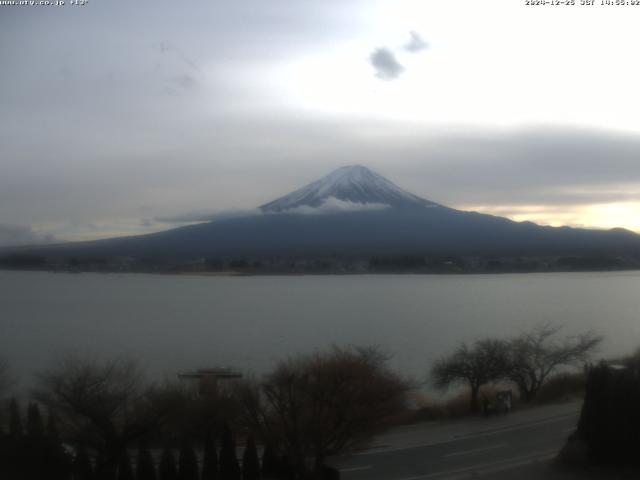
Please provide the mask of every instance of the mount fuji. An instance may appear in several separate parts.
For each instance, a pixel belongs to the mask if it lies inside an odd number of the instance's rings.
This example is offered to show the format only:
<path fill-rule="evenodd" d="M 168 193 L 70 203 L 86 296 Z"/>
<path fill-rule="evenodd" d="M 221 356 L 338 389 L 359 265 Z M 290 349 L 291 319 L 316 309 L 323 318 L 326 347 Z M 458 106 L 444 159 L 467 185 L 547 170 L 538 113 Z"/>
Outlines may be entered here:
<path fill-rule="evenodd" d="M 437 206 L 437 204 L 416 196 L 402 189 L 380 175 L 363 166 L 356 165 L 342 167 L 332 172 L 319 180 L 278 199 L 261 206 L 261 210 L 266 213 L 281 213 L 303 207 L 319 208 L 328 203 L 340 204 L 334 201 L 364 206 L 369 205 L 385 206 L 396 208 L 413 208 L 429 206 Z"/>
<path fill-rule="evenodd" d="M 542 226 L 529 222 L 516 222 L 505 218 L 453 209 L 407 192 L 385 178 L 362 166 L 351 166 L 338 169 L 321 179 L 291 193 L 261 206 L 254 214 L 223 218 L 146 235 L 20 249 L 22 253 L 38 254 L 50 258 L 87 258 L 124 257 L 144 259 L 185 261 L 206 258 L 310 258 L 333 257 L 366 258 L 374 256 L 528 256 L 618 255 L 640 259 L 640 236 L 624 229 L 602 230 Z"/>

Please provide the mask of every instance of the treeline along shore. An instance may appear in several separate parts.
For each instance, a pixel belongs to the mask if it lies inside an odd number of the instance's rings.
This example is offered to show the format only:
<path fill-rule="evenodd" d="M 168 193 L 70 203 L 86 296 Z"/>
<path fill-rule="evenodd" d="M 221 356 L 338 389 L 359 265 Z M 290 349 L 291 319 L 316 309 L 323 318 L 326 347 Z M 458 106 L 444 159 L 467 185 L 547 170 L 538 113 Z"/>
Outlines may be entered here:
<path fill-rule="evenodd" d="M 377 273 L 444 274 L 513 273 L 640 270 L 640 257 L 597 254 L 574 256 L 444 256 L 398 255 L 358 257 L 344 256 L 302 257 L 216 257 L 185 259 L 150 257 L 49 256 L 29 254 L 11 253 L 0 256 L 0 270 L 27 270 L 61 272 L 115 272 L 233 274 L 251 275 L 296 274 L 364 274 Z"/>

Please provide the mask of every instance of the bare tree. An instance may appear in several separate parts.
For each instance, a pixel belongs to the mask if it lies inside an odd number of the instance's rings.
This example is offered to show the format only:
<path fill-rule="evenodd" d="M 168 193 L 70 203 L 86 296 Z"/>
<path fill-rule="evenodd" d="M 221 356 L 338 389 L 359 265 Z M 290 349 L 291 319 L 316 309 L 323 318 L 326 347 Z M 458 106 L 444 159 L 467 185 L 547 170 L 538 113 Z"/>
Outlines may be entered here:
<path fill-rule="evenodd" d="M 267 376 L 263 382 L 251 381 L 243 382 L 238 389 L 238 396 L 244 408 L 244 417 L 250 429 L 261 436 L 265 443 L 282 449 L 291 467 L 297 472 L 298 478 L 303 478 L 309 470 L 309 462 L 315 462 L 316 467 L 322 465 L 326 456 L 345 452 L 365 442 L 391 418 L 403 410 L 409 384 L 386 367 L 387 358 L 376 349 L 345 349 L 336 347 L 332 351 L 301 357 L 280 363 L 272 374 Z"/>
<path fill-rule="evenodd" d="M 559 367 L 575 365 L 586 362 L 602 341 L 602 337 L 589 332 L 574 336 L 565 336 L 559 339 L 558 334 L 563 327 L 549 323 L 545 323 L 537 326 L 530 331 L 521 335 L 510 342 L 510 362 L 508 378 L 514 382 L 518 388 L 521 400 L 528 402 L 533 400 L 551 373 Z"/>
<path fill-rule="evenodd" d="M 107 466 L 114 467 L 130 442 L 145 434 L 157 425 L 161 417 L 160 412 L 155 411 L 144 386 L 143 378 L 140 369 L 135 361 L 126 359 L 108 360 L 103 361 L 90 357 L 78 355 L 66 355 L 55 366 L 39 375 L 39 383 L 33 396 L 57 412 L 69 426 L 75 427 L 77 434 L 91 437 L 104 451 Z"/>
<path fill-rule="evenodd" d="M 438 388 L 445 389 L 454 384 L 460 383 L 468 385 L 470 389 L 470 410 L 474 413 L 478 411 L 478 395 L 480 387 L 490 382 L 496 381 L 506 376 L 509 363 L 508 348 L 507 343 L 501 340 L 489 339 L 475 341 L 470 347 L 463 342 L 454 353 L 435 362 L 431 369 L 431 377 Z"/>

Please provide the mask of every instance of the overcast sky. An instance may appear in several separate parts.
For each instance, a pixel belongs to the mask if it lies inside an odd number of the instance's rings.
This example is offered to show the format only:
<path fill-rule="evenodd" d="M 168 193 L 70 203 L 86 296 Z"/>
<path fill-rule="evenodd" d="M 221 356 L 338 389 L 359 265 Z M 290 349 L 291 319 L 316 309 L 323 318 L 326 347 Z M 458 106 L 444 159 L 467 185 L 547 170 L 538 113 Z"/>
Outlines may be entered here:
<path fill-rule="evenodd" d="M 456 208 L 477 210 L 547 224 L 640 229 L 640 74 L 636 55 L 640 39 L 640 6 L 526 6 L 524 0 L 229 0 L 153 1 L 91 0 L 83 6 L 0 6 L 0 148 L 0 244 L 90 238 L 158 230 L 171 225 L 158 219 L 186 214 L 252 208 L 291 191 L 343 165 L 358 163 L 369 167 L 416 194 Z"/>

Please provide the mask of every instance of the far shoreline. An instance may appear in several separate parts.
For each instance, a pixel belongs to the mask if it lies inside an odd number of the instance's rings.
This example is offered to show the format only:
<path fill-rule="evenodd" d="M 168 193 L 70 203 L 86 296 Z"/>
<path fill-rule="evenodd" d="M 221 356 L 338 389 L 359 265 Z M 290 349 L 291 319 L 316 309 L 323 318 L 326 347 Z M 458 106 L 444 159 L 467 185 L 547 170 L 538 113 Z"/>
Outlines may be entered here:
<path fill-rule="evenodd" d="M 133 275 L 182 276 L 224 278 L 261 277 L 356 277 L 383 276 L 420 276 L 445 277 L 522 275 L 543 274 L 579 274 L 640 272 L 640 268 L 602 269 L 595 269 L 573 270 L 569 269 L 559 270 L 502 271 L 449 271 L 445 272 L 425 271 L 391 271 L 377 272 L 373 271 L 353 272 L 302 272 L 272 271 L 258 272 L 236 271 L 162 271 L 129 270 L 125 271 L 107 270 L 26 269 L 6 268 L 0 267 L 0 272 L 14 273 L 12 272 L 63 274 L 73 275 L 84 274 Z"/>

